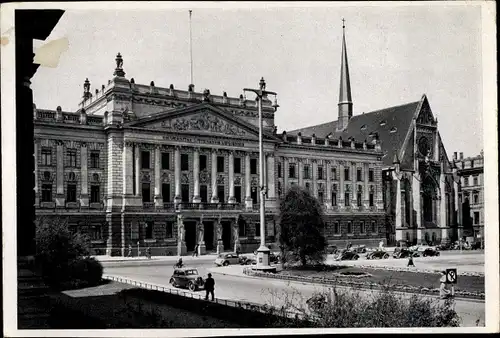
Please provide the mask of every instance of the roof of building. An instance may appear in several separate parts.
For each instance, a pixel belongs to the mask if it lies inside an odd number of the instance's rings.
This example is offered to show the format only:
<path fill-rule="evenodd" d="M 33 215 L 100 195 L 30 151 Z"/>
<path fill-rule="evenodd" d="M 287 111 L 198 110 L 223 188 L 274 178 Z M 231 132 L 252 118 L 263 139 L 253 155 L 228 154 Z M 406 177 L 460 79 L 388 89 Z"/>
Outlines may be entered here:
<path fill-rule="evenodd" d="M 420 105 L 425 99 L 425 94 L 422 100 L 383 109 L 364 114 L 353 116 L 349 121 L 347 128 L 342 131 L 337 131 L 337 121 L 333 121 L 287 132 L 287 134 L 297 135 L 299 132 L 303 135 L 312 135 L 313 133 L 320 138 L 330 135 L 336 138 L 342 137 L 343 141 L 352 138 L 361 142 L 365 140 L 369 143 L 373 143 L 377 137 L 380 142 L 384 154 L 383 161 L 384 165 L 392 165 L 395 153 L 402 147 L 412 121 Z"/>

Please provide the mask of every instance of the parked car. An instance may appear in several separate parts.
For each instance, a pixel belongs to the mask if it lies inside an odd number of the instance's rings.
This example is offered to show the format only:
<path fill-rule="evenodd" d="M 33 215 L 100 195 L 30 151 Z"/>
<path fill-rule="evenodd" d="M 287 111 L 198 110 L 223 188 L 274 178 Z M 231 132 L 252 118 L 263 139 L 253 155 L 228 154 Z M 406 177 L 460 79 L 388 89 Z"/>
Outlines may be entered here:
<path fill-rule="evenodd" d="M 329 254 L 336 254 L 338 250 L 337 246 L 335 245 L 328 245 L 326 249 L 328 255 Z"/>
<path fill-rule="evenodd" d="M 240 260 L 239 256 L 237 253 L 231 252 L 233 253 L 223 253 L 221 254 L 216 258 L 214 263 L 218 266 L 226 266 L 232 264 L 239 264 Z"/>
<path fill-rule="evenodd" d="M 387 259 L 391 256 L 385 251 L 384 251 L 379 250 L 368 253 L 366 256 L 366 258 L 370 260 L 377 259 Z"/>
<path fill-rule="evenodd" d="M 352 251 L 343 250 L 345 251 L 340 252 L 336 255 L 335 260 L 339 261 L 344 260 L 358 260 L 360 256 L 356 253 Z"/>
<path fill-rule="evenodd" d="M 256 264 L 256 256 L 254 255 L 241 255 L 239 258 L 239 264 L 242 265 L 247 265 Z"/>
<path fill-rule="evenodd" d="M 188 268 L 183 268 L 174 269 L 173 274 L 170 279 L 170 284 L 174 287 L 183 287 L 187 288 L 191 291 L 196 291 L 204 287 L 204 280 L 199 274 L 197 268 Z"/>
<path fill-rule="evenodd" d="M 352 251 L 356 253 L 366 253 L 367 251 L 366 246 L 364 245 L 356 245 L 358 246 L 354 246 L 350 248 L 350 251 Z"/>
<path fill-rule="evenodd" d="M 440 252 L 434 248 L 430 247 L 428 247 L 422 252 L 422 256 L 424 257 L 435 256 L 440 256 Z"/>
<path fill-rule="evenodd" d="M 405 258 L 409 258 L 410 256 L 415 257 L 420 257 L 420 253 L 419 255 L 418 251 L 412 251 L 407 248 L 397 248 L 394 250 L 393 257 L 393 258 L 400 259 Z"/>

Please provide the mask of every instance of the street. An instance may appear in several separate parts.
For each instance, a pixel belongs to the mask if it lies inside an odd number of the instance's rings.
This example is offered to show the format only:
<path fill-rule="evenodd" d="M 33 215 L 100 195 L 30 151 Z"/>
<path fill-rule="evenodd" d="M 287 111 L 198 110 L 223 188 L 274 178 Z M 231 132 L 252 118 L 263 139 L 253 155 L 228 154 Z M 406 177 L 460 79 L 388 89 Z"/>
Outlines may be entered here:
<path fill-rule="evenodd" d="M 296 302 L 302 303 L 313 295 L 315 291 L 319 291 L 326 288 L 322 285 L 310 284 L 269 279 L 224 275 L 216 272 L 224 272 L 225 267 L 214 267 L 213 256 L 202 257 L 185 260 L 187 266 L 196 267 L 201 275 L 206 278 L 209 269 L 213 271 L 213 276 L 215 280 L 215 296 L 221 299 L 236 300 L 280 306 L 285 302 L 282 296 L 284 292 Z M 104 263 L 104 274 L 129 278 L 138 281 L 151 283 L 170 287 L 169 280 L 173 270 L 174 260 L 161 261 L 131 262 L 122 262 Z M 456 309 L 462 320 L 462 326 L 475 326 L 477 318 L 484 324 L 485 312 L 484 302 L 470 300 L 456 300 Z M 360 291 L 368 297 L 374 291 Z M 204 291 L 196 291 L 200 294 L 204 294 Z"/>

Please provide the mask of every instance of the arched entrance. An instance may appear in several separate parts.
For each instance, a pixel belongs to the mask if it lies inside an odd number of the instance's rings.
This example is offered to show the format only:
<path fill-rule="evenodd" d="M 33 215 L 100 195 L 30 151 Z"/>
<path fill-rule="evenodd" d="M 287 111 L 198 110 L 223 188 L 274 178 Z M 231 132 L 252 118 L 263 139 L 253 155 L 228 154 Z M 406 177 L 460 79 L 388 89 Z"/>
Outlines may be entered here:
<path fill-rule="evenodd" d="M 430 176 L 426 176 L 422 186 L 422 210 L 424 222 L 435 223 L 437 219 L 436 210 L 437 205 L 436 205 L 438 194 L 437 186 L 434 180 Z"/>

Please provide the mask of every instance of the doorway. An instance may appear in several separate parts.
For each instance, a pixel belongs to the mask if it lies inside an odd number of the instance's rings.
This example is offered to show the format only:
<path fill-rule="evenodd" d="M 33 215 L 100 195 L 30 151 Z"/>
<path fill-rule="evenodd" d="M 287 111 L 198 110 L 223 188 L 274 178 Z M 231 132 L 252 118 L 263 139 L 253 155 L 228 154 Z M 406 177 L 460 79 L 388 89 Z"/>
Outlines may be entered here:
<path fill-rule="evenodd" d="M 205 221 L 203 222 L 204 230 L 204 239 L 207 252 L 208 251 L 213 251 L 214 249 L 214 222 L 212 221 Z"/>
<path fill-rule="evenodd" d="M 185 230 L 185 239 L 187 251 L 193 251 L 196 244 L 196 231 L 196 222 L 192 221 L 186 221 L 184 222 Z"/>
<path fill-rule="evenodd" d="M 222 238 L 224 249 L 225 250 L 231 250 L 231 222 L 223 221 L 222 224 Z"/>

